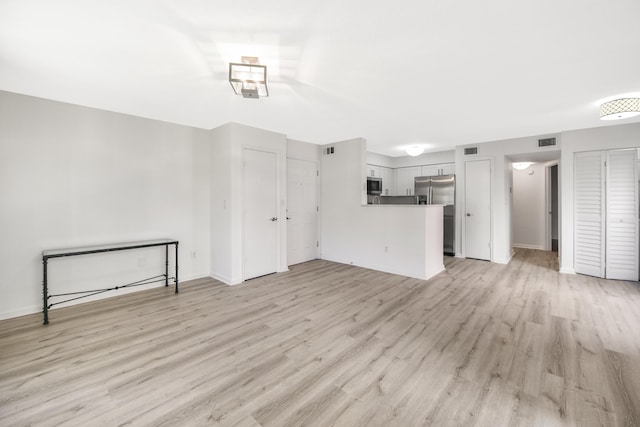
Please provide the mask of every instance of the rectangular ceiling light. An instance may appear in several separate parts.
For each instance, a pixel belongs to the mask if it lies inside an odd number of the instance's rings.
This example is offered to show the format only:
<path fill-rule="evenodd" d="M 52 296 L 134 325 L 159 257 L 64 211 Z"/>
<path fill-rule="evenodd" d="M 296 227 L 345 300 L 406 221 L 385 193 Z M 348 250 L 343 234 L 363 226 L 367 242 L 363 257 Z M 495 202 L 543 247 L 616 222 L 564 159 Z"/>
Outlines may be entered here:
<path fill-rule="evenodd" d="M 267 67 L 264 65 L 260 65 L 257 57 L 242 57 L 242 63 L 229 63 L 229 81 L 236 95 L 241 95 L 246 98 L 252 98 L 257 99 L 261 97 L 268 97 L 269 95 L 267 84 Z"/>

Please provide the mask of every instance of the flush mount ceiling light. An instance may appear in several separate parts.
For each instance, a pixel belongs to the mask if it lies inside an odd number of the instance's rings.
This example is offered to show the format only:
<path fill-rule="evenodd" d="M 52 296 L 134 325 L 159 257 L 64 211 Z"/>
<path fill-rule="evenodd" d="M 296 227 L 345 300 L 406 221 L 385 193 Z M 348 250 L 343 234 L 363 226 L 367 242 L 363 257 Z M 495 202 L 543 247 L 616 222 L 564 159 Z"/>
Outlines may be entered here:
<path fill-rule="evenodd" d="M 267 67 L 264 65 L 260 65 L 257 57 L 249 57 L 243 56 L 240 63 L 229 63 L 229 81 L 236 95 L 241 95 L 245 98 L 252 98 L 257 99 L 261 97 L 268 97 L 269 95 L 267 84 Z"/>
<path fill-rule="evenodd" d="M 512 164 L 513 168 L 519 170 L 524 170 L 531 166 L 534 163 L 532 162 L 517 162 Z"/>
<path fill-rule="evenodd" d="M 407 147 L 406 152 L 407 154 L 414 157 L 420 155 L 424 152 L 424 148 L 417 146 L 412 146 L 408 148 Z"/>
<path fill-rule="evenodd" d="M 632 117 L 640 114 L 640 98 L 633 98 L 621 98 L 606 102 L 600 105 L 600 120 L 617 120 Z"/>

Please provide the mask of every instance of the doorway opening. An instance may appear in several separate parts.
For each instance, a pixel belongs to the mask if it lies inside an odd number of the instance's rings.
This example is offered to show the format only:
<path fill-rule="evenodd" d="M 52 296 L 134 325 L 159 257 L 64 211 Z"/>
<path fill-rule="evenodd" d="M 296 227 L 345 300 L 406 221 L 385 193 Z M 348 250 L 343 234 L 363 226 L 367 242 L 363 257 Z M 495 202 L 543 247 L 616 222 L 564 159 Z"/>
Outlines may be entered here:
<path fill-rule="evenodd" d="M 548 214 L 547 229 L 547 250 L 550 250 L 558 254 L 559 250 L 559 206 L 558 173 L 558 164 L 557 163 L 546 166 L 547 184 L 547 210 Z"/>
<path fill-rule="evenodd" d="M 513 247 L 536 250 L 551 251 L 558 257 L 561 244 L 560 237 L 560 180 L 559 151 L 545 151 L 536 153 L 526 153 L 508 156 L 506 160 L 512 163 L 512 195 L 511 218 Z M 520 169 L 513 167 L 515 163 L 524 163 Z"/>

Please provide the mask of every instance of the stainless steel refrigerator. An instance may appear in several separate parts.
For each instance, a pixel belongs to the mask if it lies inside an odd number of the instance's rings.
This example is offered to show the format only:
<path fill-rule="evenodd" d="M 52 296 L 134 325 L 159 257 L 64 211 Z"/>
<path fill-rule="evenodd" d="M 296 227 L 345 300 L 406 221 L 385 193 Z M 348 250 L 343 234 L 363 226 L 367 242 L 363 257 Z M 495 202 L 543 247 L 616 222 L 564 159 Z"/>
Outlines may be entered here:
<path fill-rule="evenodd" d="M 415 177 L 415 194 L 418 200 L 418 204 L 439 204 L 444 205 L 443 212 L 444 210 L 444 255 L 455 255 L 455 175 L 440 175 L 436 176 Z"/>

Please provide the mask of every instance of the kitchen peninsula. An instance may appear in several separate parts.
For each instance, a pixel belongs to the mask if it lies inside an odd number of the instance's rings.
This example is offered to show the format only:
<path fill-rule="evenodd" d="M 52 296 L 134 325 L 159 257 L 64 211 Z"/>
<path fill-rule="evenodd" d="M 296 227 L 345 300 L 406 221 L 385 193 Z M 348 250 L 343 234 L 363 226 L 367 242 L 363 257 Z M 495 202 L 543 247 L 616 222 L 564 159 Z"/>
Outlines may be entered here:
<path fill-rule="evenodd" d="M 321 204 L 320 208 L 321 224 L 332 224 L 321 230 L 321 258 L 328 260 L 426 280 L 444 270 L 443 243 L 443 205 L 367 205 L 365 160 L 366 152 L 366 141 L 360 138 L 331 144 L 334 148 L 333 153 L 321 156 Z"/>
<path fill-rule="evenodd" d="M 443 205 L 362 205 L 361 219 L 364 224 L 379 225 L 376 233 L 365 233 L 363 240 L 366 246 L 373 248 L 382 247 L 382 252 L 374 251 L 369 255 L 376 265 L 375 269 L 392 273 L 405 275 L 422 279 L 427 279 L 444 270 L 443 243 Z"/>

